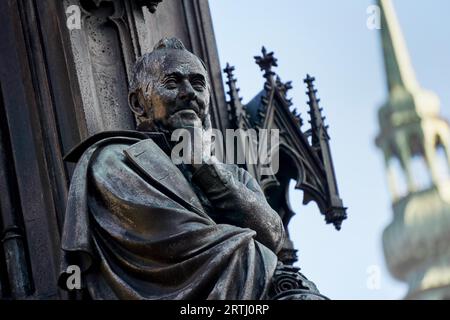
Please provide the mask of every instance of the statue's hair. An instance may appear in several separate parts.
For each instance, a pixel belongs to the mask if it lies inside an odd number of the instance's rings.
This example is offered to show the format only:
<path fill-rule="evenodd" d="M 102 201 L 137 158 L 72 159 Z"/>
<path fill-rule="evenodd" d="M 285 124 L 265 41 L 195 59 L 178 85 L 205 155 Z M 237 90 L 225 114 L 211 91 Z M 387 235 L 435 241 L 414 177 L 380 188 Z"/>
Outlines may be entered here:
<path fill-rule="evenodd" d="M 138 59 L 134 65 L 132 70 L 132 74 L 130 84 L 129 92 L 136 92 L 140 89 L 144 89 L 145 86 L 147 86 L 151 79 L 152 64 L 154 60 L 156 54 L 163 50 L 171 49 L 178 50 L 183 50 L 193 54 L 186 49 L 183 43 L 178 38 L 172 37 L 174 38 L 163 38 L 154 46 L 153 51 L 145 54 Z M 207 70 L 206 66 L 202 60 L 197 57 L 206 71 Z"/>

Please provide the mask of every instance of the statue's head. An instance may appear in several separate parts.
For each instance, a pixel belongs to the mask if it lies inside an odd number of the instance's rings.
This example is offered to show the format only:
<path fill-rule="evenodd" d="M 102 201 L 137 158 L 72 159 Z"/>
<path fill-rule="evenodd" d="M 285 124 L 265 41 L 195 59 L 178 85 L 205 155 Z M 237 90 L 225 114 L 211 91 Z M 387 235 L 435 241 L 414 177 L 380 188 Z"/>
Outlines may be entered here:
<path fill-rule="evenodd" d="M 138 128 L 144 130 L 156 130 L 160 129 L 169 131 L 189 126 L 209 128 L 210 124 L 209 106 L 210 96 L 210 88 L 208 76 L 205 65 L 200 59 L 185 48 L 181 41 L 175 38 L 169 39 L 165 38 L 159 41 L 152 52 L 144 54 L 135 64 L 130 86 L 129 101 L 130 108 L 136 115 L 139 121 Z"/>

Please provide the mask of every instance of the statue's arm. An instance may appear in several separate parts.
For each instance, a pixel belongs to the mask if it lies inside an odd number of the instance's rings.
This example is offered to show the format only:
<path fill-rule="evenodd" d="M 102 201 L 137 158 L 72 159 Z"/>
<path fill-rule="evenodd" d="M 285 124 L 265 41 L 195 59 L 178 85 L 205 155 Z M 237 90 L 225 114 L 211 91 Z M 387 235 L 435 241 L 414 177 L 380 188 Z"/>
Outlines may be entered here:
<path fill-rule="evenodd" d="M 284 239 L 284 228 L 281 220 L 279 216 L 270 206 L 267 202 L 264 195 L 255 179 L 246 171 L 236 166 L 225 165 L 220 163 L 204 164 L 196 171 L 193 177 L 194 181 L 200 186 L 211 202 L 218 217 L 218 223 L 225 223 L 252 229 L 257 232 L 256 239 L 276 253 L 280 250 Z"/>

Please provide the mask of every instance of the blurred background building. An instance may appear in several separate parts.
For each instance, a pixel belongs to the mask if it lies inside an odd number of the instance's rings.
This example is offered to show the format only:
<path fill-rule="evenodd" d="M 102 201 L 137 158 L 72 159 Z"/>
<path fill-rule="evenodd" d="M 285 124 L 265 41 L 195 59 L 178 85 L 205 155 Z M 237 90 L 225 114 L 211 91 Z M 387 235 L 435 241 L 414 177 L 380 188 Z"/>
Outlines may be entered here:
<path fill-rule="evenodd" d="M 392 197 L 393 219 L 383 233 L 383 242 L 384 252 L 389 270 L 395 278 L 408 283 L 409 288 L 406 298 L 413 299 L 450 299 L 450 187 L 449 164 L 450 130 L 449 124 L 440 114 L 440 103 L 438 97 L 432 92 L 423 89 L 417 81 L 395 11 L 391 0 L 379 0 L 381 11 L 381 34 L 387 86 L 389 94 L 387 101 L 379 110 L 380 133 L 376 140 L 376 145 L 384 152 L 389 188 Z"/>

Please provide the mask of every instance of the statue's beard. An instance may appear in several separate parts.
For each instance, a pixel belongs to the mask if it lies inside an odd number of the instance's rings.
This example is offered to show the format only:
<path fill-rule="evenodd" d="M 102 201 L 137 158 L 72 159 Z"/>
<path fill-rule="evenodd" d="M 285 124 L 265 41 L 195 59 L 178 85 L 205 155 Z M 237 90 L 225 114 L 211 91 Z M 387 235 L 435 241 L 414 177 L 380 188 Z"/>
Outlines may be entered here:
<path fill-rule="evenodd" d="M 202 125 L 201 127 L 194 127 L 192 126 L 184 128 L 189 131 L 190 137 L 197 137 L 190 141 L 197 146 L 191 147 L 195 150 L 196 154 L 201 154 L 201 158 L 204 159 L 204 155 L 207 154 L 210 156 L 213 149 L 212 138 L 212 128 L 210 115 L 206 114 L 203 118 Z M 184 127 L 176 128 L 170 127 L 166 124 L 161 121 L 153 120 L 149 118 L 146 118 L 142 121 L 140 121 L 136 129 L 140 131 L 155 132 L 159 132 L 165 134 L 166 140 L 172 148 L 179 143 L 180 136 L 176 133 L 173 132 L 177 129 L 183 129 Z M 197 132 L 195 128 L 201 128 L 201 133 Z M 197 148 L 201 145 L 201 149 Z M 197 134 L 201 134 L 200 136 Z"/>

